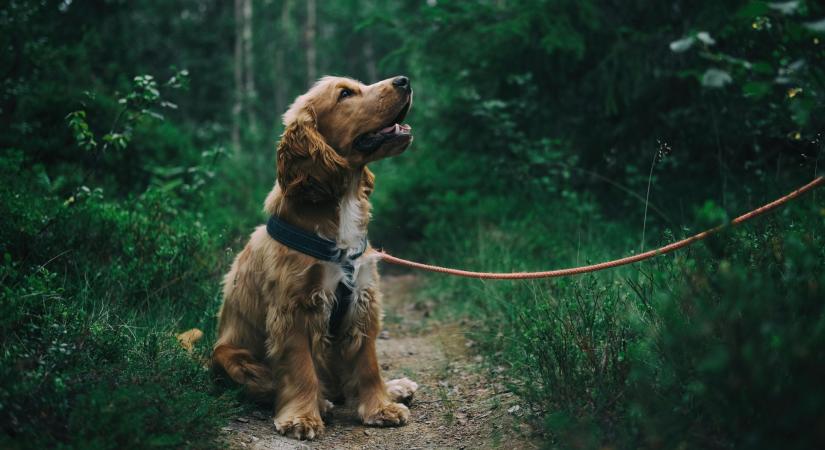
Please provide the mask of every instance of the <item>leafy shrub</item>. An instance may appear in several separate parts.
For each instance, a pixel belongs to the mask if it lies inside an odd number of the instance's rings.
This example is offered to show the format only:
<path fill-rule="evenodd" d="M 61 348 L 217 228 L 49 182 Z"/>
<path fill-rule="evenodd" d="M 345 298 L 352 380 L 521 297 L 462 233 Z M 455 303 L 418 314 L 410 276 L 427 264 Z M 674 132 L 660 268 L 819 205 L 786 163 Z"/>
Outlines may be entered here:
<path fill-rule="evenodd" d="M 820 389 L 824 313 L 821 300 L 825 259 L 822 220 L 823 203 L 820 196 L 816 203 L 809 197 L 779 212 L 672 255 L 663 256 L 634 267 L 572 278 L 530 282 L 476 282 L 446 278 L 433 279 L 427 293 L 450 305 L 450 311 L 468 314 L 479 322 L 473 334 L 493 367 L 506 366 L 513 390 L 529 403 L 532 416 L 538 420 L 550 446 L 564 448 L 637 447 L 766 448 L 808 448 L 822 446 L 824 436 L 817 431 L 825 399 Z M 554 254 L 555 266 L 571 266 L 624 254 L 621 243 L 631 245 L 622 229 L 608 227 L 579 250 L 594 259 L 579 260 L 564 237 L 569 235 L 563 212 L 551 239 L 543 227 L 504 221 L 500 225 L 454 241 L 438 255 L 473 255 L 455 258 L 450 263 L 486 270 L 534 270 L 550 264 L 529 241 L 538 241 L 545 254 Z M 699 223 L 719 224 L 719 207 L 702 208 Z M 566 211 L 565 204 L 556 204 L 554 210 Z"/>
<path fill-rule="evenodd" d="M 0 441 L 4 448 L 45 448 L 60 443 L 66 448 L 106 448 L 127 447 L 204 448 L 214 446 L 218 427 L 227 412 L 226 406 L 229 400 L 218 395 L 208 373 L 198 362 L 181 350 L 171 334 L 159 328 L 146 331 L 122 322 L 117 310 L 103 304 L 84 306 L 75 298 L 70 298 L 58 275 L 43 269 L 25 276 L 8 258 L 2 267 L 4 286 L 0 301 L 2 305 L 0 375 L 0 416 L 4 425 Z"/>
<path fill-rule="evenodd" d="M 643 337 L 633 344 L 634 365 L 631 374 L 631 410 L 640 425 L 645 441 L 652 445 L 677 446 L 759 448 L 817 448 L 825 444 L 822 426 L 825 395 L 820 388 L 825 372 L 821 364 L 825 339 L 825 306 L 822 302 L 825 279 L 825 257 L 822 227 L 822 202 L 814 204 L 807 198 L 776 216 L 725 234 L 707 246 L 693 251 L 689 258 L 678 257 L 669 270 L 649 269 L 650 288 L 643 300 L 656 314 L 641 320 Z"/>
<path fill-rule="evenodd" d="M 80 189 L 66 200 L 58 196 L 42 169 L 28 170 L 22 153 L 11 151 L 0 159 L 0 177 L 16 182 L 0 186 L 0 211 L 5 219 L 0 227 L 3 289 L 0 301 L 0 414 L 3 423 L 2 446 L 6 448 L 40 448 L 59 444 L 71 448 L 159 447 L 174 448 L 205 448 L 218 446 L 218 427 L 234 407 L 234 395 L 217 389 L 201 362 L 210 346 L 203 342 L 194 358 L 182 350 L 174 339 L 174 333 L 193 326 L 211 331 L 219 297 L 218 280 L 229 258 L 220 252 L 219 234 L 199 221 L 193 210 L 181 208 L 188 199 L 193 205 L 203 200 L 199 194 L 185 194 L 185 183 L 171 190 L 152 186 L 142 194 L 121 199 L 107 198 L 101 189 Z"/>

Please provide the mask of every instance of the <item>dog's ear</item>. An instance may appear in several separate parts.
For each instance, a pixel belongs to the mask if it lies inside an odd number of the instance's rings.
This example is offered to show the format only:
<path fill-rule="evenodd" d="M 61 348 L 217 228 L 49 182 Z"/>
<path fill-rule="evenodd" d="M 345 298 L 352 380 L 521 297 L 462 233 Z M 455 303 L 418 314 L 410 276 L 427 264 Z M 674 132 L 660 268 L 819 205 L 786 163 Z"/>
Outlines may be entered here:
<path fill-rule="evenodd" d="M 316 128 L 316 121 L 311 111 L 305 108 L 290 117 L 278 146 L 277 159 L 278 182 L 285 197 L 304 198 L 313 204 L 339 197 L 344 191 L 344 178 L 348 163 L 328 145 Z"/>

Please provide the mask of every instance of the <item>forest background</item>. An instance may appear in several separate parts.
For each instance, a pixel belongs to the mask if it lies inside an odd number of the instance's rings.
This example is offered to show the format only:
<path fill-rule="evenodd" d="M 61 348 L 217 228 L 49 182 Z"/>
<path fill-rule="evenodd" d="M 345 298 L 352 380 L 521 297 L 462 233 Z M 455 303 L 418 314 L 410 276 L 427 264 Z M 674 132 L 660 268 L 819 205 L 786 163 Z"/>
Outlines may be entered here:
<path fill-rule="evenodd" d="M 825 6 L 815 1 L 604 0 L 388 1 L 194 0 L 9 0 L 0 7 L 0 255 L 0 445 L 4 448 L 217 447 L 220 425 L 243 404 L 232 389 L 219 385 L 176 345 L 173 333 L 196 326 L 208 332 L 200 351 L 208 353 L 220 299 L 220 278 L 252 229 L 265 220 L 260 205 L 275 179 L 274 155 L 285 107 L 322 74 L 347 75 L 369 83 L 403 73 L 411 78 L 416 100 L 408 120 L 416 137 L 411 151 L 371 167 L 378 176 L 370 241 L 399 255 L 479 270 L 540 270 L 594 262 L 649 249 L 727 220 L 822 174 L 825 83 Z M 550 448 L 813 448 L 825 446 L 825 194 L 819 191 L 778 212 L 681 252 L 623 269 L 555 281 L 483 282 L 429 276 L 420 296 L 439 304 L 438 315 L 465 318 L 491 368 L 506 367 L 511 389 L 524 399 L 540 439 Z"/>

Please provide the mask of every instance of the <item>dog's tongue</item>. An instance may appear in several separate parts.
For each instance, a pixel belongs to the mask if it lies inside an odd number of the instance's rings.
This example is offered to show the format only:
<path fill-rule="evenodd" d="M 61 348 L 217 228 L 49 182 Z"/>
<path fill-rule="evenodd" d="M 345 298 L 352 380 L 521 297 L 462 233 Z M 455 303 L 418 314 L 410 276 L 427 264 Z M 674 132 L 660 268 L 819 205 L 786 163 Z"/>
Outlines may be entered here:
<path fill-rule="evenodd" d="M 385 134 L 407 132 L 409 132 L 411 128 L 410 126 L 406 124 L 400 125 L 396 123 L 390 126 L 384 128 L 379 131 L 380 133 Z"/>
<path fill-rule="evenodd" d="M 398 131 L 399 124 L 394 124 L 392 125 L 387 127 L 379 131 L 381 133 L 385 134 L 394 133 Z"/>

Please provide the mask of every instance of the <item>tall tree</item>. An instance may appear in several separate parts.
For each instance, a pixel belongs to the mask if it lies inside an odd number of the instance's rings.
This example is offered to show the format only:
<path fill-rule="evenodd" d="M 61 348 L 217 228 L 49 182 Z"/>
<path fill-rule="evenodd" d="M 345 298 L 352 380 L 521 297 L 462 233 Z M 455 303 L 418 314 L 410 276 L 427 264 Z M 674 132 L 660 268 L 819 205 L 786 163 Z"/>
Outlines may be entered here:
<path fill-rule="evenodd" d="M 305 28 L 305 43 L 307 68 L 306 73 L 308 85 L 312 85 L 317 79 L 317 52 L 316 48 L 317 20 L 317 9 L 315 0 L 307 0 L 306 4 L 307 8 L 307 14 Z"/>
<path fill-rule="evenodd" d="M 368 34 L 363 46 L 363 56 L 366 63 L 366 67 L 368 78 L 367 82 L 370 83 L 377 81 L 377 67 L 374 48 L 372 41 L 371 36 Z"/>
<path fill-rule="evenodd" d="M 290 43 L 291 32 L 292 28 L 290 20 L 290 14 L 291 0 L 283 0 L 281 7 L 280 18 L 278 30 L 279 41 L 276 45 L 274 68 L 276 73 L 273 76 L 275 97 L 275 106 L 277 113 L 275 126 L 278 127 L 280 123 L 280 115 L 286 108 L 289 83 L 285 61 L 286 48 Z"/>
<path fill-rule="evenodd" d="M 235 0 L 234 5 L 235 33 L 234 58 L 234 101 L 232 111 L 232 126 L 231 137 L 233 150 L 237 152 L 240 150 L 240 137 L 241 117 L 243 105 L 244 88 L 243 71 L 243 8 L 244 0 Z"/>
<path fill-rule="evenodd" d="M 365 29 L 363 34 L 365 38 L 362 48 L 364 61 L 366 66 L 366 71 L 369 83 L 377 82 L 377 64 L 375 54 L 375 48 L 373 42 L 374 34 L 370 28 Z M 375 14 L 376 4 L 372 1 L 361 1 L 358 6 L 362 13 L 368 17 Z"/>
<path fill-rule="evenodd" d="M 247 125 L 252 135 L 257 137 L 257 121 L 255 111 L 251 106 L 257 103 L 257 92 L 255 86 L 254 51 L 253 44 L 253 13 L 252 0 L 243 0 L 243 23 L 242 27 L 243 49 L 244 89 L 243 107 L 247 117 Z"/>

